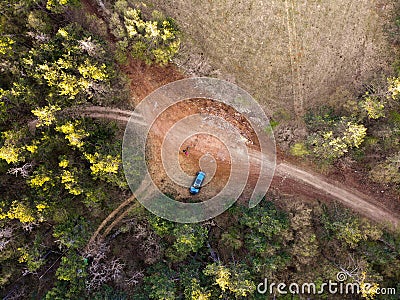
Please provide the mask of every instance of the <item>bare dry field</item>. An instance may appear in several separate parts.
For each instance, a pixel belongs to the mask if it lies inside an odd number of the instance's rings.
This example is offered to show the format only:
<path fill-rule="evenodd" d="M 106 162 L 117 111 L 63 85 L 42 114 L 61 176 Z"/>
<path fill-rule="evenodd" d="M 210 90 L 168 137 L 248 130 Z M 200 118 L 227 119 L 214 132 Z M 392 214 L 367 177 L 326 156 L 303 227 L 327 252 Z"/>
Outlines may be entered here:
<path fill-rule="evenodd" d="M 175 18 L 184 34 L 184 46 L 177 60 L 182 67 L 197 75 L 212 73 L 235 82 L 248 91 L 260 102 L 270 114 L 289 120 L 302 115 L 310 107 L 326 102 L 330 96 L 345 91 L 353 94 L 372 77 L 383 72 L 390 72 L 392 50 L 386 40 L 383 25 L 393 9 L 393 3 L 389 1 L 357 0 L 271 0 L 267 1 L 253 0 L 249 1 L 231 0 L 151 0 L 153 8 L 162 9 L 166 14 Z M 340 98 L 335 101 L 346 101 Z"/>

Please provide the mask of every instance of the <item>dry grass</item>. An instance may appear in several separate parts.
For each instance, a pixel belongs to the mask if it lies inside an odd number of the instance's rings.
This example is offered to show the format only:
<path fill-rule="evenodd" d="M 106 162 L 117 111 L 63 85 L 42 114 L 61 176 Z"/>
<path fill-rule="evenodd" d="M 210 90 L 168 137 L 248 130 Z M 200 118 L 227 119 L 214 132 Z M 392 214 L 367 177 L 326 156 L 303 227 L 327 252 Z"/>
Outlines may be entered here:
<path fill-rule="evenodd" d="M 193 56 L 198 60 L 201 53 L 212 67 L 206 69 L 225 78 L 234 79 L 239 85 L 246 89 L 271 112 L 283 111 L 292 116 L 301 116 L 306 109 L 312 106 L 324 103 L 329 95 L 339 89 L 354 92 L 375 73 L 390 71 L 392 53 L 383 32 L 383 16 L 389 15 L 393 6 L 388 0 L 361 0 L 357 1 L 345 0 L 271 0 L 267 1 L 209 0 L 151 0 L 155 8 L 161 9 L 176 19 L 185 35 L 185 43 L 189 45 Z M 184 51 L 179 61 L 187 64 L 187 68 L 193 68 L 193 60 L 189 59 L 190 52 Z"/>

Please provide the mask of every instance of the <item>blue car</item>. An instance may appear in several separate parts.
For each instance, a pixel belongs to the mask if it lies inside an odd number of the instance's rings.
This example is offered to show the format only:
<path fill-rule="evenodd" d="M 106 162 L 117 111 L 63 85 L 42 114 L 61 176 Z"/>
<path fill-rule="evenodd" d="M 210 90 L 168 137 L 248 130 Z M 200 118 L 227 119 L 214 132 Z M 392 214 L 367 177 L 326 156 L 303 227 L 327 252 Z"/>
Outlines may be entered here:
<path fill-rule="evenodd" d="M 206 175 L 204 172 L 200 171 L 198 173 L 197 171 L 196 177 L 194 181 L 189 190 L 192 195 L 198 194 L 200 190 L 202 184 L 204 180 Z"/>

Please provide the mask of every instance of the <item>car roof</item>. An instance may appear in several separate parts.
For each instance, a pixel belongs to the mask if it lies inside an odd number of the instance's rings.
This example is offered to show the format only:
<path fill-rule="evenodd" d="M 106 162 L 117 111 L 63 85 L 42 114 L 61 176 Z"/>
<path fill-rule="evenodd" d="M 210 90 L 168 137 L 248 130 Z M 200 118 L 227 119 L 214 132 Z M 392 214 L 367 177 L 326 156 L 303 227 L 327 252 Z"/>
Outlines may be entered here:
<path fill-rule="evenodd" d="M 205 177 L 205 173 L 201 172 L 202 173 L 198 173 L 196 177 L 196 180 L 203 180 Z"/>

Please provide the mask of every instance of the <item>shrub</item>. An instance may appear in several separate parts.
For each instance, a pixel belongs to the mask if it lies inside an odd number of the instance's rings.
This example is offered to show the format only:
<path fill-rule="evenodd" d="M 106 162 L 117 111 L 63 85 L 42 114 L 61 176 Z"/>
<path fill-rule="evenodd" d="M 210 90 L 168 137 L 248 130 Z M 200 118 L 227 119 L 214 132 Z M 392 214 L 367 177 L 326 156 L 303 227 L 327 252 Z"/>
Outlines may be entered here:
<path fill-rule="evenodd" d="M 110 26 L 112 34 L 118 39 L 117 46 L 117 56 L 119 61 L 124 62 L 123 53 L 129 53 L 135 58 L 143 60 L 148 64 L 155 63 L 161 65 L 167 64 L 179 50 L 180 44 L 179 32 L 173 19 L 169 18 L 165 18 L 162 14 L 153 12 L 154 19 L 146 20 L 143 16 L 139 8 L 133 7 L 124 0 L 120 0 L 115 3 L 113 12 L 110 19 Z"/>

